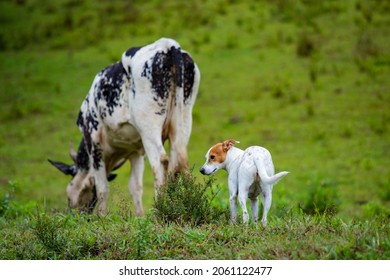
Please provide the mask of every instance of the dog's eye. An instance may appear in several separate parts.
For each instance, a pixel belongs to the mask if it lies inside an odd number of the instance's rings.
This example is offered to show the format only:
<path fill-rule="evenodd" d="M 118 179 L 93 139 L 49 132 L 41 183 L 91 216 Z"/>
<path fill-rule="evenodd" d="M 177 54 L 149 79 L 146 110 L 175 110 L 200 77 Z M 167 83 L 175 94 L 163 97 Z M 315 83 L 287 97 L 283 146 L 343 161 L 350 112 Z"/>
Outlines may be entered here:
<path fill-rule="evenodd" d="M 214 160 L 215 158 L 214 154 L 213 156 L 212 154 L 210 157 L 210 160 Z"/>

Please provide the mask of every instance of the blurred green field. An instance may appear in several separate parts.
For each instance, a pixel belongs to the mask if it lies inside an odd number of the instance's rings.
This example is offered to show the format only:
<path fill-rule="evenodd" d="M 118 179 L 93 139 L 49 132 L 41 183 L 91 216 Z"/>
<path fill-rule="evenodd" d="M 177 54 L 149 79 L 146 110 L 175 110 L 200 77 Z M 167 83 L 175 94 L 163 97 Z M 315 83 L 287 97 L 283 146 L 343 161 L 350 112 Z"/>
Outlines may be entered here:
<path fill-rule="evenodd" d="M 288 170 L 292 172 L 275 186 L 269 223 L 296 207 L 309 214 L 328 209 L 340 219 L 362 221 L 382 217 L 389 221 L 390 210 L 390 3 L 384 0 L 313 1 L 309 0 L 247 1 L 224 0 L 182 1 L 153 1 L 1 0 L 0 5 L 0 204 L 0 216 L 10 207 L 15 209 L 17 218 L 34 210 L 36 205 L 53 212 L 66 212 L 65 188 L 69 180 L 48 164 L 47 158 L 69 162 L 68 145 L 70 140 L 77 143 L 81 136 L 75 123 L 78 111 L 96 73 L 108 65 L 120 59 L 122 52 L 130 47 L 147 44 L 161 37 L 170 37 L 178 41 L 184 49 L 190 52 L 201 70 L 201 86 L 194 110 L 193 128 L 189 146 L 189 159 L 195 175 L 202 179 L 197 171 L 204 162 L 204 155 L 211 145 L 229 138 L 238 139 L 240 149 L 259 144 L 272 152 L 276 171 Z M 120 211 L 120 205 L 132 203 L 127 187 L 130 166 L 123 166 L 110 188 L 109 212 Z M 153 200 L 153 178 L 148 164 L 144 178 L 144 204 L 147 209 L 151 208 Z M 227 173 L 216 174 L 216 183 L 222 187 L 217 201 L 224 207 L 228 206 Z"/>

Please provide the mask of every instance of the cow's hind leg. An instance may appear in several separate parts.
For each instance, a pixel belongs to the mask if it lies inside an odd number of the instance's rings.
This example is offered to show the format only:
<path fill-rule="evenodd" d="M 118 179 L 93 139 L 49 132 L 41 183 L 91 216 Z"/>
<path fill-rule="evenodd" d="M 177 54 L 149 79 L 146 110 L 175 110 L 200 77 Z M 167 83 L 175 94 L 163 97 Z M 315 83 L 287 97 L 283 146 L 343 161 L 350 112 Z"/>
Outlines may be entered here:
<path fill-rule="evenodd" d="M 179 173 L 188 170 L 188 164 L 187 145 L 187 141 L 183 139 L 178 140 L 176 135 L 174 138 L 170 138 L 170 150 L 169 169 L 168 167 L 169 172 Z"/>
<path fill-rule="evenodd" d="M 136 154 L 138 155 L 133 155 L 130 157 L 131 165 L 131 172 L 129 181 L 129 185 L 128 185 L 130 193 L 132 196 L 135 206 L 136 215 L 138 216 L 142 216 L 144 214 L 142 202 L 143 184 L 142 186 L 144 167 L 144 156 L 140 155 Z"/>
<path fill-rule="evenodd" d="M 188 160 L 187 147 L 189 140 L 191 132 L 192 124 L 192 112 L 191 105 L 176 104 L 173 110 L 172 117 L 170 125 L 169 134 L 170 150 L 169 171 L 177 173 L 189 170 L 188 169 Z"/>
<path fill-rule="evenodd" d="M 165 184 L 166 180 L 166 176 L 169 163 L 169 160 L 162 143 L 161 134 L 161 130 L 160 132 L 151 134 L 141 134 L 141 136 L 144 148 L 152 169 L 154 175 L 154 179 L 155 191 L 158 192 L 160 187 Z"/>

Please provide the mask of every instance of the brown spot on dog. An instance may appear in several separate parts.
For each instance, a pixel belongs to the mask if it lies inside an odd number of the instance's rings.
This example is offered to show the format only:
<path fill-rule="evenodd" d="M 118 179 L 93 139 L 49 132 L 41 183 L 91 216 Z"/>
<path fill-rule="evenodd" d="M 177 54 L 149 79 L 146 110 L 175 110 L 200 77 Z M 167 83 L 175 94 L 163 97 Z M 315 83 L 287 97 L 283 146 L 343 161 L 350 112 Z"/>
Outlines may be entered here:
<path fill-rule="evenodd" d="M 223 147 L 223 143 L 218 143 L 211 148 L 209 154 L 209 162 L 212 163 L 221 163 L 225 161 L 227 150 Z"/>
<path fill-rule="evenodd" d="M 209 162 L 212 163 L 222 163 L 225 161 L 227 152 L 234 144 L 239 143 L 238 141 L 230 139 L 231 140 L 226 140 L 223 142 L 215 145 L 210 149 L 209 156 Z"/>

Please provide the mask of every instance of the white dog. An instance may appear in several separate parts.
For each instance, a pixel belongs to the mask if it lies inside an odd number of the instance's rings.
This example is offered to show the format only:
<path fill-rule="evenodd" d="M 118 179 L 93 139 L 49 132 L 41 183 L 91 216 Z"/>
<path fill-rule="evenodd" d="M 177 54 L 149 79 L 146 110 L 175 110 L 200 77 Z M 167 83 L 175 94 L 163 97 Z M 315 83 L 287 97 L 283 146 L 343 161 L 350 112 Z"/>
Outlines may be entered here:
<path fill-rule="evenodd" d="M 230 199 L 230 205 L 231 221 L 235 224 L 237 208 L 236 201 L 237 195 L 243 211 L 243 218 L 244 222 L 248 221 L 249 217 L 246 205 L 247 197 L 251 200 L 253 220 L 257 224 L 258 216 L 258 197 L 261 192 L 264 212 L 263 213 L 262 222 L 264 228 L 267 224 L 267 214 L 270 208 L 272 200 L 272 191 L 273 185 L 277 183 L 280 179 L 289 173 L 285 171 L 278 173 L 274 175 L 274 167 L 270 152 L 265 148 L 258 146 L 251 146 L 244 151 L 233 146 L 235 144 L 240 142 L 234 140 L 227 140 L 222 143 L 218 143 L 208 150 L 205 163 L 199 171 L 205 175 L 210 175 L 221 169 L 225 169 L 228 173 L 228 180 Z"/>

